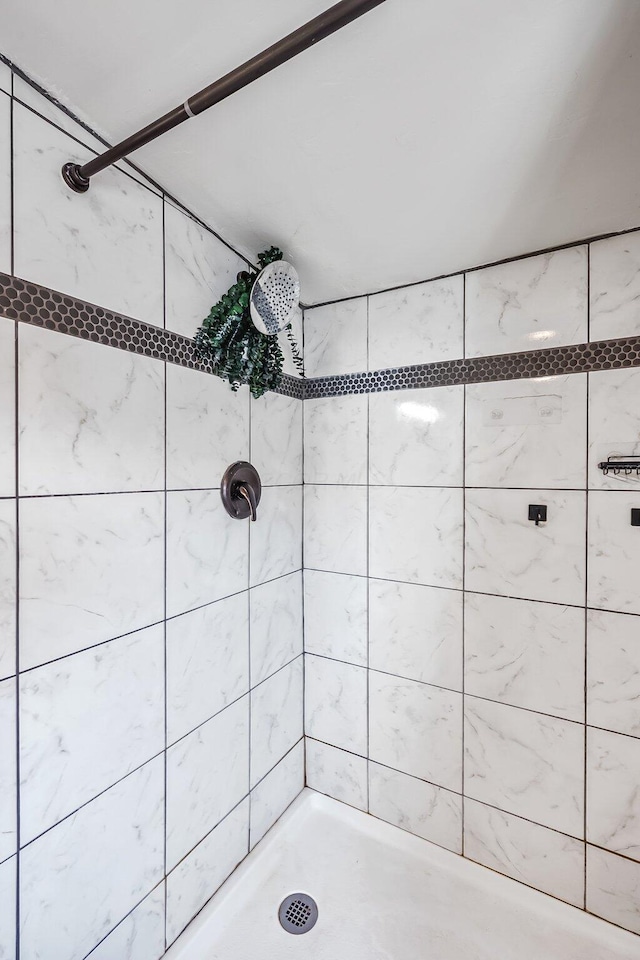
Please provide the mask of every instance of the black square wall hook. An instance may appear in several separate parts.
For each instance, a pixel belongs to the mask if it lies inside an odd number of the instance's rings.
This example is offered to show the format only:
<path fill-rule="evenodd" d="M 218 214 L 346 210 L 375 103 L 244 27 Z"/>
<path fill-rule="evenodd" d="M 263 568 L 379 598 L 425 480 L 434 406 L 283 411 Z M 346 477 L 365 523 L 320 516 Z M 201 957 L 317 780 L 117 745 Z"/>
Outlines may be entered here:
<path fill-rule="evenodd" d="M 529 505 L 528 510 L 528 519 L 535 522 L 536 527 L 542 522 L 547 522 L 547 505 Z"/>

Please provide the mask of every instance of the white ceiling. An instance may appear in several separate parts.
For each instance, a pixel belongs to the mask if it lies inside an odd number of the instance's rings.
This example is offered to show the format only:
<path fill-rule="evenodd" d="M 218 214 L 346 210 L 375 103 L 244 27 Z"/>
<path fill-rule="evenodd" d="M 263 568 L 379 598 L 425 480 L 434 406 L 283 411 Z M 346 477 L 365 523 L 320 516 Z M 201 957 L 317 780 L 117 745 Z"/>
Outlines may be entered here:
<path fill-rule="evenodd" d="M 607 232 L 640 225 L 640 3 L 634 0 L 391 0 L 223 103 L 139 151 L 132 159 L 239 249 L 251 257 L 274 241 L 301 271 L 303 301 L 310 303 L 376 290 Z M 0 0 L 3 52 L 66 101 L 111 141 L 123 138 L 331 5 L 331 0 L 98 0 Z M 91 190 L 101 189 L 97 175 Z"/>

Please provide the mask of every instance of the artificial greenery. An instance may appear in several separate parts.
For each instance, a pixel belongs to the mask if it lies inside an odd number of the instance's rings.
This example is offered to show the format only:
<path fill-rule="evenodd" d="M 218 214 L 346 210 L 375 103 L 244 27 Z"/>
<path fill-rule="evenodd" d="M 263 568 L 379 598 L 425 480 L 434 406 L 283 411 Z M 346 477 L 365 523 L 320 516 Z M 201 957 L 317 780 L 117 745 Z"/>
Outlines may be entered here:
<path fill-rule="evenodd" d="M 257 398 L 278 386 L 282 376 L 283 356 L 277 336 L 268 336 L 260 332 L 253 324 L 250 313 L 250 294 L 260 270 L 239 272 L 236 282 L 212 309 L 196 333 L 194 341 L 196 351 L 200 359 L 211 361 L 217 375 L 229 381 L 234 392 L 243 384 L 248 385 L 253 396 Z M 260 269 L 275 261 L 283 259 L 283 252 L 276 247 L 272 247 L 257 257 Z M 293 336 L 291 324 L 286 329 L 291 346 L 293 359 L 297 369 L 303 374 L 303 362 Z"/>

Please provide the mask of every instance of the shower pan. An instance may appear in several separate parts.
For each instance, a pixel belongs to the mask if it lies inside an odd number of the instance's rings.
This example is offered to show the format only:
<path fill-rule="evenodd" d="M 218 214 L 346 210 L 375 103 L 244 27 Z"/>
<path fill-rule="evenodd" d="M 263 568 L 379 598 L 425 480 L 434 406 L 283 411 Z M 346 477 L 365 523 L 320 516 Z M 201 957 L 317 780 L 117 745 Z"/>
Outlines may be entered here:
<path fill-rule="evenodd" d="M 290 960 L 513 960 L 633 960 L 638 957 L 638 939 L 634 935 L 475 864 L 415 836 L 306 788 L 277 824 L 234 873 L 167 953 L 166 960 Z M 292 936 L 279 922 L 280 902 L 297 890 L 317 902 L 318 919 L 304 935 Z"/>

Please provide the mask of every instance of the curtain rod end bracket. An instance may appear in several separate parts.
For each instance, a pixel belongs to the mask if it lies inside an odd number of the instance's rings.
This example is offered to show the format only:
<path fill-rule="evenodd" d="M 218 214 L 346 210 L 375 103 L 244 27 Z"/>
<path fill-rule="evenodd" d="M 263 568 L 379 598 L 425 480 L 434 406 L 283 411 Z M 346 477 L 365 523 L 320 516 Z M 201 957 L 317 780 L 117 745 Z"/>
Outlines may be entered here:
<path fill-rule="evenodd" d="M 63 165 L 61 172 L 63 178 L 68 187 L 78 193 L 84 193 L 89 190 L 90 180 L 82 174 L 80 164 L 69 162 Z"/>

